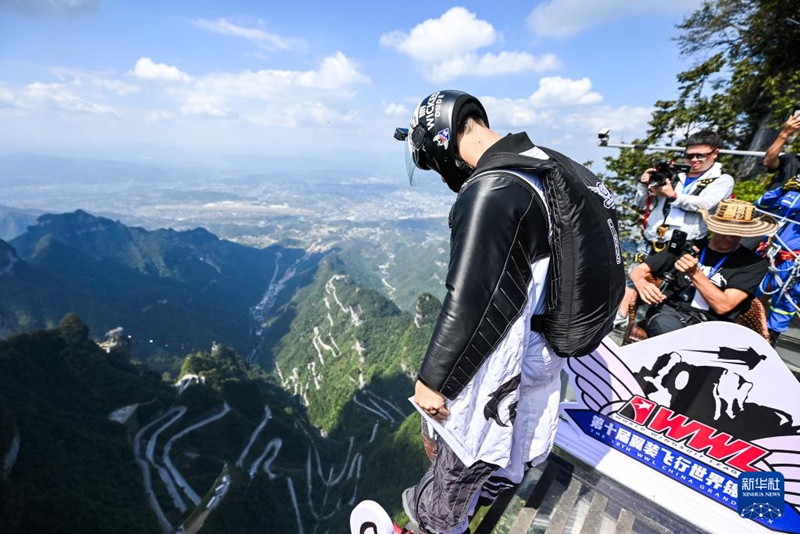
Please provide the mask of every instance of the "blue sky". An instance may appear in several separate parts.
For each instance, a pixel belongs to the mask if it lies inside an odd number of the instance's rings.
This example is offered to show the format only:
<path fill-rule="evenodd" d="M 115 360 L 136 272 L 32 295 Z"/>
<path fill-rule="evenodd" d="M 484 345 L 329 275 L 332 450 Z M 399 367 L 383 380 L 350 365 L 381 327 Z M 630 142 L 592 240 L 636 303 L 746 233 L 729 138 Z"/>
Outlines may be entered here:
<path fill-rule="evenodd" d="M 594 146 L 599 127 L 611 127 L 613 141 L 642 136 L 654 101 L 676 96 L 675 75 L 692 64 L 677 51 L 675 26 L 702 3 L 698 0 L 570 0 L 470 2 L 369 1 L 293 2 L 178 0 L 0 0 L 0 150 L 143 161 L 228 165 L 260 158 L 358 159 L 362 165 L 398 157 L 398 172 L 402 172 L 402 151 L 391 135 L 395 126 L 405 126 L 416 103 L 434 90 L 450 88 L 468 91 L 483 100 L 493 128 L 502 133 L 527 129 L 535 142 L 566 152 L 580 161 L 612 154 Z"/>

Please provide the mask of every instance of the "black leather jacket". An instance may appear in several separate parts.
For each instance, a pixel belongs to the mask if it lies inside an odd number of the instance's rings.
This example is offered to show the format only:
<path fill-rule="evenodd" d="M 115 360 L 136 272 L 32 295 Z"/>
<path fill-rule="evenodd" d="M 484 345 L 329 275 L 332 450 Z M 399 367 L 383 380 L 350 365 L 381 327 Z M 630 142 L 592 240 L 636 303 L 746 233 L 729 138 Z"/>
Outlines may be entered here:
<path fill-rule="evenodd" d="M 480 160 L 472 177 L 462 187 L 450 213 L 451 247 L 446 285 L 447 291 L 418 378 L 428 386 L 451 399 L 455 398 L 502 339 L 513 322 L 520 317 L 526 305 L 532 263 L 550 254 L 547 217 L 543 201 L 528 183 L 516 175 L 500 170 L 490 170 L 482 174 L 482 163 L 489 161 L 491 156 L 500 152 L 520 153 L 534 147 L 525 133 L 507 136 L 490 147 Z"/>

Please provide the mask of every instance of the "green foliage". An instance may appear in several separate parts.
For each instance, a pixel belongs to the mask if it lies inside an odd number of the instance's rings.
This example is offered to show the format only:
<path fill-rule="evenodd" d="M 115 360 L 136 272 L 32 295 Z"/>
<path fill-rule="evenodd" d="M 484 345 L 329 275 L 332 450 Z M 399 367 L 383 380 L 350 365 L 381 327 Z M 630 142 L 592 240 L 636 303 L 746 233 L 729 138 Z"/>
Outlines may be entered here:
<path fill-rule="evenodd" d="M 711 72 L 720 74 L 705 98 L 695 98 L 687 108 L 692 109 L 699 118 L 704 117 L 701 110 L 712 102 L 720 109 L 709 114 L 705 125 L 718 131 L 731 146 L 747 148 L 760 127 L 777 127 L 789 116 L 800 97 L 800 56 L 796 53 L 800 48 L 800 33 L 790 20 L 791 10 L 787 11 L 785 2 L 778 0 L 715 0 L 706 2 L 680 25 L 682 32 L 678 42 L 684 55 L 695 57 L 712 52 L 712 59 L 701 62 Z M 700 85 L 696 79 L 692 84 L 697 91 Z"/>
<path fill-rule="evenodd" d="M 739 199 L 753 202 L 762 196 L 765 191 L 765 180 L 759 180 L 742 180 L 735 183 L 733 195 Z"/>
<path fill-rule="evenodd" d="M 309 423 L 306 409 L 255 366 L 249 365 L 230 348 L 222 345 L 188 355 L 180 366 L 181 374 L 204 375 L 206 384 L 189 386 L 180 394 L 157 373 L 124 359 L 124 352 L 106 353 L 91 340 L 88 326 L 73 313 L 63 318 L 56 329 L 16 335 L 0 343 L 0 454 L 7 450 L 17 429 L 23 443 L 17 460 L 7 478 L 0 477 L 0 532 L 159 532 L 159 528 L 143 492 L 142 472 L 133 459 L 132 436 L 175 406 L 187 407 L 185 415 L 162 432 L 155 444 L 158 462 L 167 440 L 171 440 L 171 460 L 193 489 L 208 497 L 226 464 L 234 484 L 220 506 L 205 518 L 203 531 L 213 534 L 264 531 L 296 532 L 298 528 L 289 488 L 295 493 L 305 531 L 345 532 L 352 499 L 377 498 L 393 513 L 400 512 L 400 492 L 419 478 L 428 465 L 419 439 L 419 419 L 407 403 L 413 384 L 406 371 L 417 367 L 430 329 L 411 327 L 412 319 L 375 293 L 336 279 L 337 296 L 346 307 L 360 305 L 363 323 L 349 326 L 351 334 L 365 341 L 365 384 L 359 390 L 343 375 L 330 403 L 322 396 L 310 396 L 317 419 L 331 420 L 326 437 Z M 184 515 L 177 511 L 155 471 L 150 468 L 155 494 L 169 521 L 177 526 L 194 513 L 191 506 Z M 260 467 L 251 479 L 249 469 L 275 439 L 281 444 L 268 470 Z M 382 418 L 358 405 L 353 397 L 378 399 L 393 421 Z M 108 415 L 119 407 L 137 405 L 135 415 L 124 425 L 110 421 Z M 173 439 L 177 433 L 221 411 L 226 403 L 231 408 L 225 417 Z M 426 324 L 438 308 L 438 302 L 428 295 L 420 299 L 421 321 Z M 312 290 L 307 301 L 296 302 L 299 318 L 319 307 Z M 265 416 L 267 406 L 271 417 L 253 442 L 249 454 L 243 455 L 244 448 Z M 344 473 L 340 483 L 326 488 L 322 479 L 334 473 Z M 334 258 L 321 269 L 325 276 L 336 275 Z M 140 438 L 146 442 L 159 426 L 151 426 Z"/>
<path fill-rule="evenodd" d="M 633 142 L 637 144 L 680 143 L 693 131 L 708 128 L 720 134 L 726 148 L 763 151 L 774 140 L 775 130 L 784 122 L 800 101 L 800 30 L 787 19 L 786 3 L 776 0 L 708 0 L 679 26 L 682 31 L 677 41 L 684 56 L 698 62 L 677 76 L 678 95 L 675 99 L 656 102 L 645 138 Z M 604 159 L 610 175 L 603 178 L 619 198 L 622 237 L 635 243 L 640 241 L 641 215 L 632 205 L 636 181 L 653 160 L 675 158 L 674 154 L 665 153 L 653 155 L 633 150 L 622 150 L 618 156 Z M 735 196 L 747 200 L 755 200 L 763 191 L 763 167 L 759 168 L 755 158 L 735 158 L 730 156 L 719 158 L 725 169 L 736 178 Z M 800 136 L 787 150 L 800 151 Z"/>
<path fill-rule="evenodd" d="M 0 482 L 0 532 L 134 532 L 151 533 L 159 530 L 147 505 L 141 486 L 141 474 L 134 463 L 125 427 L 109 420 L 108 413 L 122 405 L 133 403 L 143 398 L 162 399 L 170 394 L 159 380 L 133 370 L 123 371 L 109 364 L 104 352 L 88 338 L 88 328 L 75 316 L 64 317 L 59 329 L 14 336 L 0 343 L 0 405 L 7 416 L 0 418 L 0 437 L 8 434 L 9 413 L 16 423 L 21 442 L 20 452 L 8 477 Z"/>
<path fill-rule="evenodd" d="M 658 101 L 650 123 L 651 127 L 648 133 L 648 142 L 656 141 L 666 135 L 680 134 L 686 138 L 693 130 L 714 127 L 723 138 L 729 138 L 736 113 L 730 106 L 726 105 L 721 94 L 717 92 L 724 83 L 716 77 L 725 64 L 722 54 L 716 54 L 693 68 L 678 75 L 679 95 L 677 99 L 668 101 Z"/>
<path fill-rule="evenodd" d="M 402 490 L 417 483 L 431 464 L 425 453 L 420 433 L 420 416 L 415 413 L 403 421 L 394 434 L 381 434 L 365 454 L 363 468 L 366 473 L 375 474 L 366 480 L 363 486 L 363 494 L 379 503 L 401 524 L 405 524 L 400 497 Z"/>
<path fill-rule="evenodd" d="M 234 349 L 217 344 L 215 344 L 210 352 L 197 352 L 186 357 L 181 365 L 180 378 L 187 374 L 201 375 L 207 380 L 205 384 L 221 392 L 227 382 L 238 382 L 248 380 L 264 380 L 266 376 L 257 365 L 247 364 L 244 359 L 239 356 Z"/>
<path fill-rule="evenodd" d="M 328 257 L 320 265 L 313 283 L 297 293 L 290 308 L 293 317 L 289 331 L 275 347 L 276 375 L 285 388 L 301 397 L 308 407 L 309 418 L 313 424 L 327 431 L 334 429 L 340 422 L 342 409 L 359 389 L 360 384 L 370 382 L 373 378 L 397 375 L 409 375 L 417 369 L 425 350 L 432 326 L 431 319 L 417 328 L 411 315 L 400 311 L 388 300 L 375 291 L 361 288 L 342 272 L 343 264 L 335 257 Z M 429 316 L 438 305 L 436 300 L 428 296 L 422 304 Z M 410 378 L 406 382 L 406 397 L 411 393 Z"/>

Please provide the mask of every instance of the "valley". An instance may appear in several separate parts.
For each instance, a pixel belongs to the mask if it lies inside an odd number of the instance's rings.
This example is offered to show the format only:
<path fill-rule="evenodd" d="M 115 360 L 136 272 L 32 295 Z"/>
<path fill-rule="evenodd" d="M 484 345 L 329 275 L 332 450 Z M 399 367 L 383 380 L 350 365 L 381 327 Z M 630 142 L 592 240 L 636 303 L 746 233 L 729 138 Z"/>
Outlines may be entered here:
<path fill-rule="evenodd" d="M 370 169 L 355 166 L 334 171 L 321 163 L 311 164 L 301 172 L 291 168 L 269 170 L 176 168 L 120 162 L 49 157 L 26 154 L 0 155 L 0 179 L 5 185 L 0 210 L 0 239 L 9 240 L 17 236 L 42 213 L 67 213 L 78 209 L 125 224 L 151 230 L 166 228 L 181 231 L 202 228 L 221 238 L 260 249 L 275 244 L 300 248 L 311 254 L 336 250 L 347 256 L 360 283 L 384 293 L 405 309 L 410 309 L 418 295 L 427 291 L 440 297 L 448 248 L 447 217 L 454 195 L 437 183 L 411 187 L 402 173 L 402 163 Z"/>
<path fill-rule="evenodd" d="M 110 185 L 100 178 L 109 166 L 103 164 L 100 174 L 83 174 L 35 193 L 28 184 L 13 183 L 0 215 L 0 228 L 8 245 L 0 265 L 0 323 L 7 341 L 0 341 L 0 374 L 10 378 L 31 373 L 12 348 L 22 340 L 63 334 L 64 315 L 72 314 L 86 326 L 69 326 L 103 342 L 106 353 L 92 356 L 95 365 L 108 365 L 130 376 L 108 390 L 101 406 L 118 439 L 113 454 L 90 445 L 70 451 L 73 464 L 83 466 L 93 454 L 104 454 L 118 471 L 128 461 L 126 493 L 135 479 L 143 500 L 103 509 L 119 533 L 138 529 L 124 518 L 129 507 L 145 507 L 152 521 L 137 526 L 147 531 L 249 532 L 267 525 L 282 532 L 325 533 L 345 532 L 349 509 L 362 498 L 384 499 L 387 508 L 399 514 L 399 492 L 420 476 L 427 462 L 418 439 L 418 418 L 407 401 L 439 304 L 447 252 L 447 213 L 452 197 L 375 178 L 359 178 L 325 186 L 300 179 L 254 176 L 176 184 L 149 176 Z M 20 531 L 39 484 L 27 474 L 56 420 L 44 420 L 38 435 L 26 428 L 32 413 L 26 402 L 43 384 L 21 380 L 15 388 L 24 394 L 10 400 L 0 393 L 0 450 L 6 465 L 0 477 L 0 497 L 14 491 L 21 497 L 0 507 L 0 527 Z M 69 411 L 84 409 L 85 376 L 55 389 Z M 76 361 L 66 345 L 49 356 L 71 376 Z M 54 495 L 43 506 L 85 506 Z M 106 486 L 121 483 L 109 473 L 92 475 Z M 39 467 L 52 477 L 59 464 L 47 461 Z M 396 473 L 387 485 L 384 473 L 392 466 Z M 85 524 L 74 523 L 75 531 L 92 532 Z M 63 483 L 84 486 L 68 475 Z M 9 171 L 0 157 L 0 177 Z M 146 372 L 148 386 L 134 376 Z M 74 476 L 88 476 L 82 467 Z"/>

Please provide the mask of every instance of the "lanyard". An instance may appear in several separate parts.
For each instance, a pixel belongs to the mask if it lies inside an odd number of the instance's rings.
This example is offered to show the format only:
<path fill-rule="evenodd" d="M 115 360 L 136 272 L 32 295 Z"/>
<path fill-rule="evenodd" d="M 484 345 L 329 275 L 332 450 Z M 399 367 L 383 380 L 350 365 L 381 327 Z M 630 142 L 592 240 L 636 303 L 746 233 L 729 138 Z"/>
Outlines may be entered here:
<path fill-rule="evenodd" d="M 723 256 L 718 262 L 709 272 L 710 273 L 706 276 L 710 279 L 716 274 L 728 257 L 729 253 Z M 707 248 L 706 245 L 701 252 L 699 259 L 699 263 L 705 266 L 708 266 L 704 263 L 704 259 Z"/>

